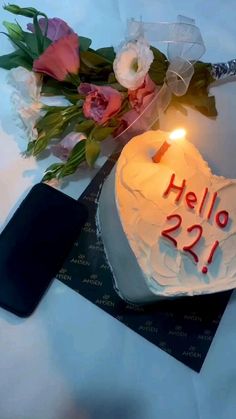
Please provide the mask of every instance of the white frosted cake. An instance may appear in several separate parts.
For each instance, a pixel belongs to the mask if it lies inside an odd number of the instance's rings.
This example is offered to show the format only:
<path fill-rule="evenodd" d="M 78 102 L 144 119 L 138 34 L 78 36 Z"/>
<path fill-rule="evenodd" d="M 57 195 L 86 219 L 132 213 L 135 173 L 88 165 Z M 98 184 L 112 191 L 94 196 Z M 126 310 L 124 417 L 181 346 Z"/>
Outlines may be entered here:
<path fill-rule="evenodd" d="M 217 292 L 236 287 L 236 180 L 214 175 L 195 146 L 187 139 L 174 142 L 168 149 L 159 163 L 153 163 L 152 157 L 167 138 L 168 133 L 161 131 L 150 131 L 132 139 L 124 148 L 114 169 L 104 184 L 100 197 L 98 217 L 107 257 L 113 271 L 116 289 L 125 300 L 136 303 L 150 302 L 169 297 L 188 296 Z"/>

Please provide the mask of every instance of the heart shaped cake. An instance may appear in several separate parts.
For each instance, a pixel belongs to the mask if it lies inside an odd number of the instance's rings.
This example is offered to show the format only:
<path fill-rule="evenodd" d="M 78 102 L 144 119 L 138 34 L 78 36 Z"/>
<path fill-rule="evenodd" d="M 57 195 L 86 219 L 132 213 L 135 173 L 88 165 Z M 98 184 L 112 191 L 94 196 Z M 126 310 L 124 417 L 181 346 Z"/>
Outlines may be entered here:
<path fill-rule="evenodd" d="M 218 292 L 236 287 L 236 180 L 214 175 L 194 145 L 186 139 L 175 142 L 169 148 L 158 163 L 153 162 L 152 157 L 167 138 L 167 133 L 160 131 L 150 131 L 132 139 L 124 148 L 116 166 L 103 186 L 99 204 L 99 222 L 107 257 L 113 271 L 116 289 L 123 298 L 129 301 L 142 303 L 170 297 L 187 296 Z"/>

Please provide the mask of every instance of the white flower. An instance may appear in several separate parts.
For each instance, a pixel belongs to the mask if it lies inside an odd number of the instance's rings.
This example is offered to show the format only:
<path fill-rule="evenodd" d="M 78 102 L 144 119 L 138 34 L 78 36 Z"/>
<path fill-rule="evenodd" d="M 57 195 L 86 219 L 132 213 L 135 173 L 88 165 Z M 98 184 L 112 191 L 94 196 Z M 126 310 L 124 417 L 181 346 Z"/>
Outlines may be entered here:
<path fill-rule="evenodd" d="M 25 129 L 30 142 L 36 139 L 38 135 L 37 128 L 36 130 L 35 125 L 39 118 L 44 115 L 45 111 L 42 110 L 42 103 L 35 101 L 26 101 L 21 97 L 19 93 L 15 91 L 12 95 L 11 99 L 15 110 L 20 118 L 21 122 L 22 122 L 21 127 Z"/>
<path fill-rule="evenodd" d="M 12 96 L 12 101 L 15 108 L 22 121 L 25 128 L 30 141 L 31 141 L 37 138 L 37 130 L 35 127 L 37 120 L 45 113 L 42 110 L 42 104 L 40 101 L 40 95 L 42 86 L 41 79 L 38 75 L 33 72 L 29 71 L 22 67 L 18 67 L 9 71 L 8 83 L 13 86 L 15 90 Z"/>
<path fill-rule="evenodd" d="M 22 98 L 27 101 L 31 100 L 34 101 L 39 101 L 40 97 L 41 89 L 42 85 L 41 80 L 41 76 L 20 66 L 9 71 L 8 82 L 18 91 Z"/>
<path fill-rule="evenodd" d="M 154 58 L 153 53 L 151 50 L 149 45 L 144 38 L 139 38 L 137 41 L 129 42 L 122 45 L 118 51 L 114 60 L 113 67 L 116 78 L 121 85 L 131 90 L 135 90 L 141 86 L 147 73 Z"/>

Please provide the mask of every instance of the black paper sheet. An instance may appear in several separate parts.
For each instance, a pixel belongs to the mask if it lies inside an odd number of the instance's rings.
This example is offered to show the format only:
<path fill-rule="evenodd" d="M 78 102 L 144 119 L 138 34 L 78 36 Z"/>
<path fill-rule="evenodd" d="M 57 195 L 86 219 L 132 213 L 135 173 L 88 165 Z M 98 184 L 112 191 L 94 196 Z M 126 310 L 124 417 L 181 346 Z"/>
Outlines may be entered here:
<path fill-rule="evenodd" d="M 57 278 L 140 335 L 194 370 L 199 372 L 202 366 L 232 291 L 210 295 L 195 297 L 187 297 L 176 300 L 161 301 L 150 306 L 138 306 L 125 302 L 118 296 L 113 287 L 113 275 L 107 262 L 101 238 L 98 234 L 95 220 L 99 195 L 104 181 L 116 162 L 118 155 L 113 155 L 106 162 L 81 196 L 79 200 L 85 204 L 89 211 L 89 218 L 63 267 L 57 276 Z"/>

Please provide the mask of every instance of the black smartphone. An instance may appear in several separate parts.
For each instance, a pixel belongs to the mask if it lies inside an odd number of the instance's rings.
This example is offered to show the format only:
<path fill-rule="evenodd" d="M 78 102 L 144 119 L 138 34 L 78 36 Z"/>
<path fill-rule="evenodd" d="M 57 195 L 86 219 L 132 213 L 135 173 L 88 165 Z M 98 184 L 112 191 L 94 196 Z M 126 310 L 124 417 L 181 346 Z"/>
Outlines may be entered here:
<path fill-rule="evenodd" d="M 73 244 L 78 237 L 87 217 L 87 210 L 85 206 L 67 195 L 43 183 L 39 183 L 32 188 L 0 235 L 0 306 L 22 317 L 27 317 L 33 312 L 50 283 L 59 271 Z"/>

